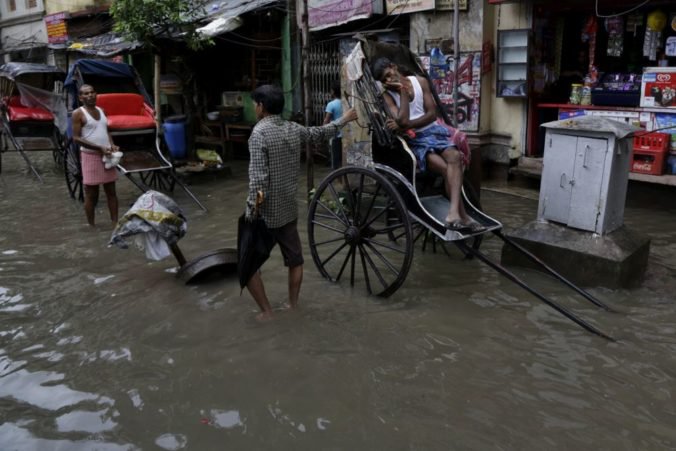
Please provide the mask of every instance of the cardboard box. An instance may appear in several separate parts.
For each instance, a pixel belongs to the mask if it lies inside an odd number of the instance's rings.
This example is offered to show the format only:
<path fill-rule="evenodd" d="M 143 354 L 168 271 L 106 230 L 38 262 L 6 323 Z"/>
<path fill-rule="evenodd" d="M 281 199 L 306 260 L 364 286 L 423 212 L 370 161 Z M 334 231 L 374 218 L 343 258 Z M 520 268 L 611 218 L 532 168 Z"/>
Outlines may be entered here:
<path fill-rule="evenodd" d="M 676 67 L 646 67 L 643 72 L 641 88 L 641 96 L 640 107 L 671 108 L 676 109 Z"/>

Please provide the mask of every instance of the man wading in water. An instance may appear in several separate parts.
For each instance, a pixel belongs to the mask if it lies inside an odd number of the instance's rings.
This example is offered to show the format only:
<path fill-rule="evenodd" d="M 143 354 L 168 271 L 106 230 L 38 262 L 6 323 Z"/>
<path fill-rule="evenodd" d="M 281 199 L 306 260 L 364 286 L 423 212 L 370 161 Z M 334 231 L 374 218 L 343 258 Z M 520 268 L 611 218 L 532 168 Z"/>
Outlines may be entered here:
<path fill-rule="evenodd" d="M 250 155 L 249 172 L 249 190 L 246 215 L 252 218 L 258 192 L 262 190 L 264 199 L 259 212 L 280 248 L 284 259 L 284 265 L 288 267 L 288 285 L 289 307 L 295 309 L 298 304 L 298 298 L 303 276 L 303 260 L 301 243 L 297 228 L 298 209 L 297 198 L 300 157 L 306 141 L 328 140 L 345 124 L 358 118 L 356 111 L 351 108 L 345 112 L 341 118 L 319 127 L 307 127 L 285 120 L 280 116 L 284 107 L 284 98 L 282 90 L 278 87 L 264 84 L 251 93 L 258 121 L 253 130 L 248 142 Z M 272 318 L 272 309 L 266 295 L 260 271 L 256 271 L 247 283 L 247 288 L 261 310 L 257 318 L 263 320 Z"/>
<path fill-rule="evenodd" d="M 96 106 L 97 95 L 93 87 L 85 84 L 79 88 L 79 99 L 83 106 L 75 110 L 72 115 L 73 138 L 74 142 L 80 145 L 80 152 L 84 192 L 84 207 L 88 223 L 92 228 L 95 224 L 95 209 L 99 194 L 99 185 L 103 185 L 113 227 L 118 223 L 118 202 L 116 194 L 115 185 L 118 175 L 115 165 L 107 169 L 101 157 L 111 157 L 114 152 L 119 152 L 119 147 L 114 145 L 108 129 L 107 118 L 102 109 Z"/>

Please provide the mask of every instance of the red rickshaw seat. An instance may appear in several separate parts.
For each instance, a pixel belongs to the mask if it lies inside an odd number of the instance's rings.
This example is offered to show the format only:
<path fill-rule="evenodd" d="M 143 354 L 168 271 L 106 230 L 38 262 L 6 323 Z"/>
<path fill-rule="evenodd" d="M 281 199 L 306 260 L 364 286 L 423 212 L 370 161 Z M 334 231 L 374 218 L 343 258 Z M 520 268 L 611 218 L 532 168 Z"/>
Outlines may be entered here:
<path fill-rule="evenodd" d="M 131 93 L 97 94 L 97 106 L 103 109 L 108 119 L 108 126 L 110 130 L 147 129 L 156 127 L 153 110 L 144 101 L 142 95 Z"/>
<path fill-rule="evenodd" d="M 53 114 L 45 109 L 37 107 L 26 107 L 21 104 L 19 96 L 12 96 L 9 100 L 7 107 L 10 122 L 27 121 L 41 121 L 52 122 L 54 118 Z"/>

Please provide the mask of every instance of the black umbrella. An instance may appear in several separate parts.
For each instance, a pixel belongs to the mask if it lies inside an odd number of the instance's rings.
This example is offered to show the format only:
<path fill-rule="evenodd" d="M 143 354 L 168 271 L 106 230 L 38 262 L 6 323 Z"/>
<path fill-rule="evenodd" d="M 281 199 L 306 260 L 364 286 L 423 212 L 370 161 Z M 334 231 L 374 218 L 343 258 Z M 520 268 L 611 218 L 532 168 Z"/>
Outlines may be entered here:
<path fill-rule="evenodd" d="M 267 227 L 263 218 L 259 216 L 258 208 L 262 200 L 262 193 L 259 191 L 258 196 L 252 217 L 247 219 L 245 214 L 241 215 L 238 222 L 238 235 L 237 242 L 238 264 L 238 271 L 240 286 L 243 289 L 252 277 L 269 257 L 270 253 L 276 242 L 274 237 Z"/>

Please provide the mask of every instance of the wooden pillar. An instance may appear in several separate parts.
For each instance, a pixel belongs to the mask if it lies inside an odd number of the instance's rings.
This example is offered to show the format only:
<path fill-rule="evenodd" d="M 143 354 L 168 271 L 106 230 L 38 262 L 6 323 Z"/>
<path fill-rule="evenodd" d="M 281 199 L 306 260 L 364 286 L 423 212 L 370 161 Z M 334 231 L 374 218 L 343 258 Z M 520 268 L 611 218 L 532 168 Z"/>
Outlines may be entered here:
<path fill-rule="evenodd" d="M 308 7 L 308 0 L 302 0 L 302 37 L 303 41 L 302 52 L 303 82 L 303 89 L 304 119 L 306 127 L 310 124 L 311 108 L 309 62 L 309 40 Z M 306 193 L 310 192 L 314 186 L 314 181 L 312 147 L 308 141 L 305 148 L 306 156 L 306 166 L 307 188 Z"/>
<path fill-rule="evenodd" d="M 154 54 L 154 67 L 153 90 L 154 102 L 155 114 L 155 118 L 158 128 L 162 121 L 161 112 L 160 85 L 161 69 L 161 56 L 158 54 Z"/>

